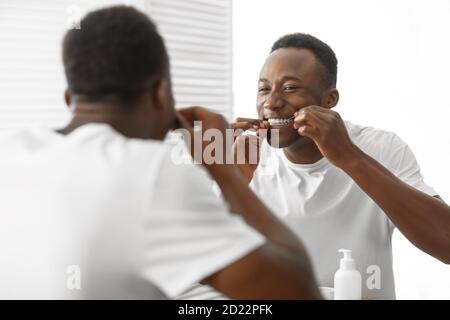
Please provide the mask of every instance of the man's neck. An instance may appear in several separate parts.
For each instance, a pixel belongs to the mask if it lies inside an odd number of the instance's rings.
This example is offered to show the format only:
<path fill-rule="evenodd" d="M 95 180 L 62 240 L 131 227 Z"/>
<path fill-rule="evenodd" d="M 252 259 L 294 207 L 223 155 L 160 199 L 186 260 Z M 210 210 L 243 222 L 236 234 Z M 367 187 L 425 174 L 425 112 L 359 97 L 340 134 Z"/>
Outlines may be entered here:
<path fill-rule="evenodd" d="M 100 123 L 107 124 L 114 128 L 115 130 L 119 132 L 125 136 L 132 138 L 146 138 L 141 133 L 137 132 L 131 132 L 137 130 L 130 130 L 129 125 L 123 125 L 123 122 L 116 119 L 112 117 L 107 117 L 103 116 L 99 117 L 92 116 L 74 115 L 70 122 L 63 128 L 55 131 L 64 135 L 68 135 L 69 134 L 78 128 L 84 125 L 94 123 Z"/>
<path fill-rule="evenodd" d="M 289 161 L 298 164 L 309 164 L 314 163 L 318 161 L 323 158 L 323 156 L 320 151 L 312 140 L 308 138 L 303 138 L 295 143 L 283 149 L 283 151 Z"/>
<path fill-rule="evenodd" d="M 76 129 L 86 124 L 93 123 L 102 123 L 110 125 L 117 131 L 129 138 L 154 139 L 161 140 L 165 137 L 162 133 L 157 132 L 154 127 L 149 124 L 142 121 L 143 117 L 133 112 L 124 111 L 119 108 L 111 107 L 104 108 L 87 104 L 77 105 L 74 112 L 71 121 L 63 128 L 55 131 L 66 136 Z"/>

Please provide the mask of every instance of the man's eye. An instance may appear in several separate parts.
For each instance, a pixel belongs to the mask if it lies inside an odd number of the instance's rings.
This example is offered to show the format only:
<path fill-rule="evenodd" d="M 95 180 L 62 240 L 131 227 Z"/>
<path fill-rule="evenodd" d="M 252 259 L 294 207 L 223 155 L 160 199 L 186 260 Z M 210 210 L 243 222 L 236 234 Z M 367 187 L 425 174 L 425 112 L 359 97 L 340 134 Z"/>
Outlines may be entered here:
<path fill-rule="evenodd" d="M 290 91 L 298 89 L 298 87 L 294 86 L 288 86 L 284 87 L 285 92 L 286 91 Z"/>
<path fill-rule="evenodd" d="M 258 92 L 267 92 L 271 89 L 267 88 L 260 88 L 259 87 Z"/>

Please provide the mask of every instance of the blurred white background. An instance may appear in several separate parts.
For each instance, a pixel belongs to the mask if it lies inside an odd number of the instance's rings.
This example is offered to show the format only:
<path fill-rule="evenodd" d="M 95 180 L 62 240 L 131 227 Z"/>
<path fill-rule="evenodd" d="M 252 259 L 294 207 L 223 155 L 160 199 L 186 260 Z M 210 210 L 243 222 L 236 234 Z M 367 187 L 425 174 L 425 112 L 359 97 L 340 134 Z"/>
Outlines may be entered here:
<path fill-rule="evenodd" d="M 0 41 L 4 50 L 0 50 L 0 129 L 21 127 L 39 123 L 55 127 L 62 126 L 70 116 L 68 109 L 64 107 L 63 95 L 66 86 L 61 57 L 61 46 L 64 33 L 89 11 L 112 5 L 131 5 L 150 15 L 164 38 L 170 55 L 172 79 L 177 106 L 196 105 L 204 105 L 230 119 L 232 106 L 231 69 L 231 0 L 94 0 L 0 0 Z"/>
<path fill-rule="evenodd" d="M 260 70 L 273 42 L 286 33 L 303 32 L 312 34 L 330 45 L 338 56 L 338 88 L 340 92 L 340 101 L 336 109 L 344 118 L 352 122 L 394 131 L 410 145 L 421 165 L 426 182 L 435 188 L 444 200 L 450 203 L 450 132 L 449 128 L 450 116 L 449 90 L 450 86 L 450 1 L 446 0 L 398 0 L 394 1 L 382 0 L 317 0 L 313 1 L 299 0 L 240 0 L 233 2 L 233 70 L 234 116 L 256 116 L 255 104 L 257 82 Z M 394 234 L 394 256 L 397 297 L 401 299 L 450 299 L 450 267 L 417 250 L 397 230 Z"/>

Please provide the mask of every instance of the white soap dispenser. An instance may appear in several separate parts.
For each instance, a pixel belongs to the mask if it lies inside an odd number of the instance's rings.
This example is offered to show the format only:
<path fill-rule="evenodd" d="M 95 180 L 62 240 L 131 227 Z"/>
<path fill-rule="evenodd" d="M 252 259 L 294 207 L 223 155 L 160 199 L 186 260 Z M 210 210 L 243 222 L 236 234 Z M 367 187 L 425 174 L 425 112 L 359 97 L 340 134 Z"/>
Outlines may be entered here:
<path fill-rule="evenodd" d="M 344 257 L 340 261 L 340 267 L 335 274 L 334 279 L 334 300 L 361 300 L 361 276 L 360 272 L 356 269 L 355 265 L 355 261 L 352 257 L 352 251 L 347 249 L 341 249 L 337 251 L 344 253 Z"/>

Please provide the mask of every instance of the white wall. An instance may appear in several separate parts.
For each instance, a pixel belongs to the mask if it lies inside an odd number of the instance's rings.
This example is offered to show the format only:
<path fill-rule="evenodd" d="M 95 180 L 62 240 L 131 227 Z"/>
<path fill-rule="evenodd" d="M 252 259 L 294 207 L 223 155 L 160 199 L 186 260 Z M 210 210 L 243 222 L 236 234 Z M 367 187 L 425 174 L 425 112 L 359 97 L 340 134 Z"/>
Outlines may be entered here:
<path fill-rule="evenodd" d="M 193 105 L 205 105 L 229 118 L 231 114 L 231 0 L 197 0 L 193 1 L 175 0 L 50 0 L 43 1 L 28 0 L 0 0 L 0 42 L 3 48 L 0 52 L 0 129 L 22 127 L 39 123 L 54 127 L 60 127 L 68 121 L 70 114 L 65 105 L 63 98 L 66 85 L 61 56 L 61 46 L 63 37 L 68 27 L 72 27 L 71 22 L 77 21 L 89 11 L 107 6 L 124 4 L 134 6 L 151 16 L 165 40 L 171 60 L 171 71 L 177 107 Z"/>
<path fill-rule="evenodd" d="M 335 51 L 339 61 L 338 82 L 341 98 L 336 110 L 346 119 L 356 123 L 378 127 L 396 132 L 410 145 L 422 167 L 427 182 L 435 188 L 443 198 L 450 202 L 450 129 L 450 105 L 449 101 L 450 73 L 450 1 L 444 0 L 416 1 L 359 0 L 317 0 L 313 1 L 297 0 L 238 0 L 233 2 L 233 38 L 234 55 L 233 60 L 234 116 L 255 116 L 256 85 L 260 69 L 274 41 L 286 33 L 305 32 L 316 36 L 329 44 Z M 394 236 L 394 255 L 398 298 L 441 298 L 450 299 L 450 267 L 443 265 L 414 247 L 397 232 Z"/>

